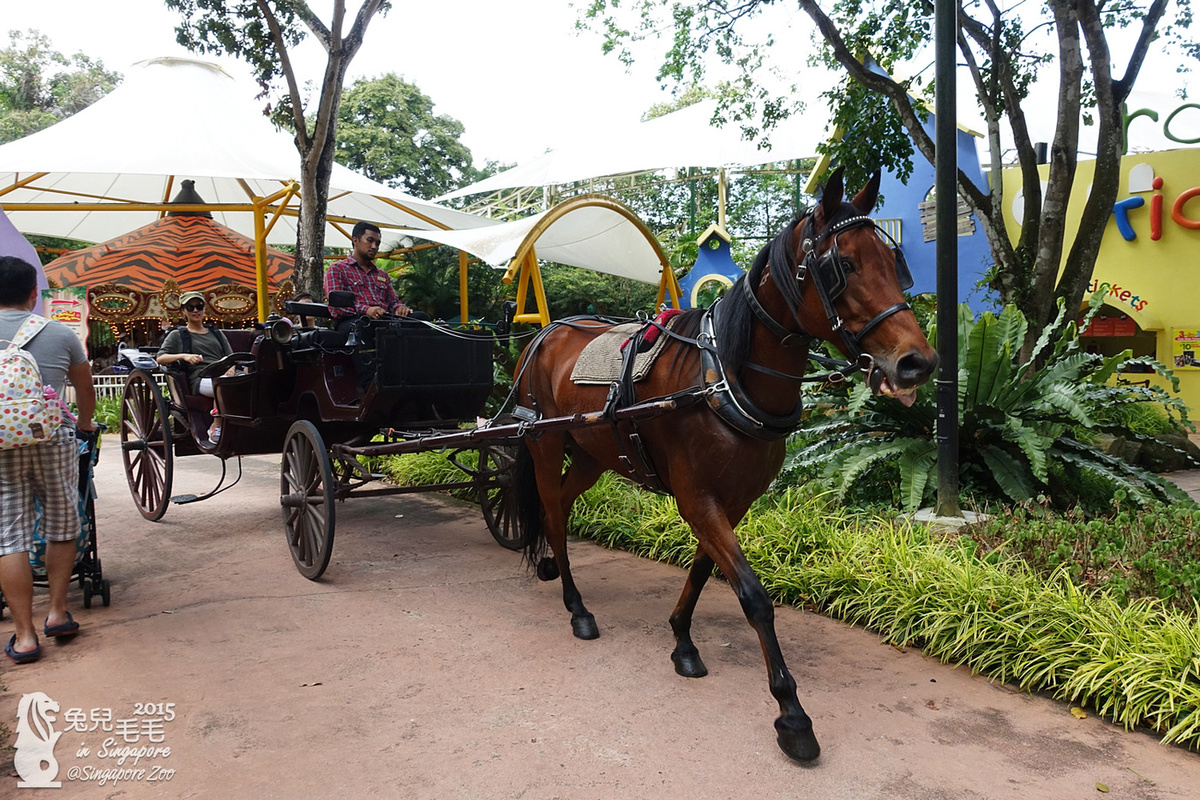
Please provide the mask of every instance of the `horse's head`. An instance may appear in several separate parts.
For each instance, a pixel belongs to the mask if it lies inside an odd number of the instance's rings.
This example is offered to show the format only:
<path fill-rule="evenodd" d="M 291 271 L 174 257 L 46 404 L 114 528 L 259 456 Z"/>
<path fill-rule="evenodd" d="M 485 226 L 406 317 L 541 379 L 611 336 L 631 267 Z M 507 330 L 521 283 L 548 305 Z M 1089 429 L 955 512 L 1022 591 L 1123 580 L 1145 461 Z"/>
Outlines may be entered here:
<path fill-rule="evenodd" d="M 938 361 L 937 354 L 927 341 L 902 293 L 913 281 L 898 246 L 868 216 L 877 202 L 881 174 L 877 173 L 850 202 L 845 202 L 841 167 L 832 173 L 817 207 L 810 211 L 793 230 L 792 245 L 799 289 L 798 315 L 806 332 L 834 343 L 850 360 L 870 356 L 867 379 L 873 392 L 897 398 L 906 405 L 912 405 L 915 388 L 929 380 Z"/>

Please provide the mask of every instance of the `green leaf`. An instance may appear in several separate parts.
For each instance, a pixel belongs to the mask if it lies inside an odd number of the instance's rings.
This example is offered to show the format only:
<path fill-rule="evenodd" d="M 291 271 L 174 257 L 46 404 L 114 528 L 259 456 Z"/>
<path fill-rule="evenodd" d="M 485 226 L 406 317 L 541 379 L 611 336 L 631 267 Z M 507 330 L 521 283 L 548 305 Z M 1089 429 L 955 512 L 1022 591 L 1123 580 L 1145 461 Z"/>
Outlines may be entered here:
<path fill-rule="evenodd" d="M 981 451 L 981 455 L 998 484 L 1007 496 L 1017 502 L 1027 502 L 1033 499 L 1033 487 L 1029 477 L 1028 467 L 1006 452 L 994 446 L 988 446 Z"/>
<path fill-rule="evenodd" d="M 937 464 L 937 449 L 936 442 L 932 440 L 913 440 L 901 456 L 898 463 L 901 480 L 901 500 L 904 509 L 909 512 L 919 509 L 925 496 L 925 488 L 929 483 Z"/>

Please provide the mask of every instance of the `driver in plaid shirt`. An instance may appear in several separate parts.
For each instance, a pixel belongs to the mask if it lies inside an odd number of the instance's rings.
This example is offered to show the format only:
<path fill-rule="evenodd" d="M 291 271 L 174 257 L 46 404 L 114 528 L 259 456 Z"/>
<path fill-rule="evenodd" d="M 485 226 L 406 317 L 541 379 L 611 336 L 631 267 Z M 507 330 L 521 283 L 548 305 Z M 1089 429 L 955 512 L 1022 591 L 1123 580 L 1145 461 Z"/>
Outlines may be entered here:
<path fill-rule="evenodd" d="M 359 221 L 352 230 L 352 256 L 330 265 L 324 277 L 324 289 L 327 296 L 332 291 L 351 291 L 355 296 L 355 305 L 351 308 L 330 308 L 337 330 L 347 330 L 360 315 L 376 320 L 386 314 L 407 317 L 414 312 L 398 299 L 389 276 L 374 263 L 381 241 L 380 229 L 372 223 Z M 428 318 L 418 311 L 416 318 Z"/>

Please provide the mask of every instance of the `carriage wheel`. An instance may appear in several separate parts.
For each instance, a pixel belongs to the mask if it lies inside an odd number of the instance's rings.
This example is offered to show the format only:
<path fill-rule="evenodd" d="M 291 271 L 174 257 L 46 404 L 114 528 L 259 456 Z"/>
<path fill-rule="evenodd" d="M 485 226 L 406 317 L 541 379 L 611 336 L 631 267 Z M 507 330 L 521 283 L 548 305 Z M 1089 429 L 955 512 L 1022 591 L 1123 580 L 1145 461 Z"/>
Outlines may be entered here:
<path fill-rule="evenodd" d="M 514 551 L 525 549 L 527 537 L 517 523 L 515 498 L 511 489 L 512 473 L 515 462 L 515 447 L 511 446 L 485 447 L 480 449 L 477 490 L 485 523 L 495 539 L 501 546 Z"/>
<path fill-rule="evenodd" d="M 164 398 L 153 376 L 143 370 L 135 370 L 129 375 L 123 390 L 120 414 L 120 435 L 123 464 L 133 499 L 143 517 L 156 522 L 164 515 L 169 501 L 173 472 L 172 425 Z"/>
<path fill-rule="evenodd" d="M 323 574 L 330 560 L 335 530 L 334 484 L 329 454 L 317 428 L 308 420 L 299 420 L 293 424 L 287 435 L 282 455 L 281 478 L 281 501 L 286 537 L 296 567 L 304 577 L 314 581 Z"/>

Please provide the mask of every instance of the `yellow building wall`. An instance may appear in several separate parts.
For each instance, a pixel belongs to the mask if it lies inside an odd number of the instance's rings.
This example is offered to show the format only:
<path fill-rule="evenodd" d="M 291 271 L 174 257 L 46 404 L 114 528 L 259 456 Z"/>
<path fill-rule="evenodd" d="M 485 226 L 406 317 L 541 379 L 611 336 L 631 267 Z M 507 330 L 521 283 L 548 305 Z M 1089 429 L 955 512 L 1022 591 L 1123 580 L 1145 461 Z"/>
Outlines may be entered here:
<path fill-rule="evenodd" d="M 1200 410 L 1200 340 L 1195 342 L 1196 366 L 1176 366 L 1175 356 L 1184 348 L 1189 333 L 1200 333 L 1200 147 L 1130 155 L 1123 157 L 1116 207 L 1105 229 L 1089 292 L 1107 288 L 1106 304 L 1130 316 L 1142 330 L 1156 332 L 1158 361 L 1172 367 L 1180 380 L 1182 399 L 1193 409 Z M 1076 227 L 1094 174 L 1095 161 L 1079 162 L 1074 189 L 1068 208 L 1068 230 Z M 1005 216 L 1011 232 L 1018 233 L 1021 196 L 1020 172 L 1014 169 L 1004 172 Z M 1049 169 L 1043 166 L 1043 179 Z"/>

